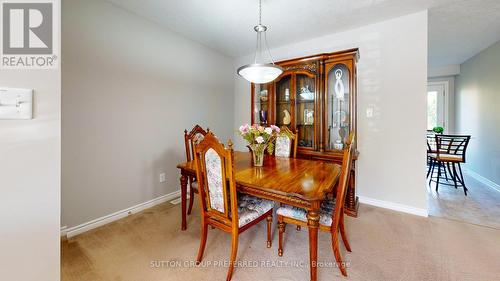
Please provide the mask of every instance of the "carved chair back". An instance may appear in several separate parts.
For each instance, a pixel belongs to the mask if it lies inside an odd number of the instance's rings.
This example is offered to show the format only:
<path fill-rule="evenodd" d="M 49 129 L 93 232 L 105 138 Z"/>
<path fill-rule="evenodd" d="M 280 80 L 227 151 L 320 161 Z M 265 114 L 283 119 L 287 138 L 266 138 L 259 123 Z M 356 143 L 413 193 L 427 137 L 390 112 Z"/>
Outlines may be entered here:
<path fill-rule="evenodd" d="M 201 195 L 201 213 L 204 218 L 209 217 L 214 219 L 226 225 L 230 225 L 234 228 L 238 228 L 237 192 L 233 169 L 234 157 L 231 141 L 227 150 L 210 131 L 208 132 L 200 143 L 194 145 L 194 154 L 200 197 Z"/>
<path fill-rule="evenodd" d="M 283 126 L 280 130 L 280 133 L 275 142 L 275 156 L 282 157 L 290 157 L 294 158 L 296 157 L 298 138 L 298 130 L 294 134 L 287 126 Z"/>
<path fill-rule="evenodd" d="M 186 156 L 186 161 L 190 161 L 194 160 L 194 145 L 200 143 L 208 132 L 211 131 L 207 128 L 206 132 L 200 125 L 195 125 L 192 130 L 188 133 L 187 129 L 184 132 L 184 137 Z"/>
<path fill-rule="evenodd" d="M 331 231 L 337 231 L 339 226 L 341 216 L 343 216 L 345 199 L 346 199 L 347 189 L 348 184 L 351 173 L 352 165 L 352 160 L 354 152 L 354 147 L 353 145 L 355 136 L 354 132 L 351 132 L 345 148 L 344 148 L 342 165 L 340 177 L 337 187 L 337 192 L 335 206 L 335 210 L 332 214 L 332 224 Z"/>

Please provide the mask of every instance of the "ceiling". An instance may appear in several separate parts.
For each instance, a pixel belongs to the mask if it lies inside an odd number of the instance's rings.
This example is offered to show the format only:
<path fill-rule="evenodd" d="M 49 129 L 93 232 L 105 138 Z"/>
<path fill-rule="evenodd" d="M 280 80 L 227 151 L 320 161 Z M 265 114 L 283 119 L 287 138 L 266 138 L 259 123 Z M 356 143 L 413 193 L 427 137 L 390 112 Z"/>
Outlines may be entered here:
<path fill-rule="evenodd" d="M 500 0 L 462 0 L 429 9 L 429 64 L 432 66 L 438 66 L 461 63 L 488 47 L 494 43 L 500 40 Z"/>
<path fill-rule="evenodd" d="M 338 32 L 427 9 L 429 9 L 429 64 L 434 66 L 460 63 L 492 44 L 500 39 L 500 0 L 323 0 L 263 0 L 262 22 L 269 27 L 268 34 L 270 48 L 324 35 Z M 252 53 L 255 46 L 255 33 L 252 28 L 258 22 L 258 0 L 252 0 L 130 0 L 108 0 L 116 5 L 155 22 L 162 26 L 201 43 L 232 57 L 236 57 Z"/>

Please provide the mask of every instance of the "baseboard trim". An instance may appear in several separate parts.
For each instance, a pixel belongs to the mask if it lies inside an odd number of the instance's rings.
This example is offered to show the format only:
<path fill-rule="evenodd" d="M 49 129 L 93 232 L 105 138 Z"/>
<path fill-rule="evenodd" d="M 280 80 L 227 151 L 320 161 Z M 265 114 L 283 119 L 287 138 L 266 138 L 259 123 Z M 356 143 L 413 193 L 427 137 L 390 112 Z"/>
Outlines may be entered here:
<path fill-rule="evenodd" d="M 180 197 L 180 190 L 179 190 L 153 199 L 122 210 L 96 219 L 73 227 L 65 227 L 67 226 L 61 228 L 61 236 L 65 237 L 70 238 L 90 230 L 104 225 L 149 208 L 154 206 Z"/>
<path fill-rule="evenodd" d="M 472 177 L 478 181 L 482 183 L 492 189 L 498 192 L 500 192 L 500 185 L 492 181 L 469 169 L 464 169 L 466 174 Z"/>
<path fill-rule="evenodd" d="M 362 196 L 359 196 L 359 200 L 360 202 L 365 204 L 383 208 L 406 213 L 410 214 L 424 217 L 428 217 L 428 211 L 425 209 L 417 208 L 410 206 L 402 204 L 385 201 L 366 197 Z"/>
<path fill-rule="evenodd" d="M 66 237 L 67 233 L 67 226 L 62 226 L 60 232 L 61 239 L 65 239 L 67 236 Z"/>

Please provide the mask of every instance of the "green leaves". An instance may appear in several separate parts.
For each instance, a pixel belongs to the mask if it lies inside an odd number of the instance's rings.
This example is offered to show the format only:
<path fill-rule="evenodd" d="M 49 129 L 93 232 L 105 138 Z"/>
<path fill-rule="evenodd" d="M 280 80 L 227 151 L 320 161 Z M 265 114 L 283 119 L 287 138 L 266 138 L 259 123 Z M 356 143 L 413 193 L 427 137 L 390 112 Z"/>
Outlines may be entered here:
<path fill-rule="evenodd" d="M 267 150 L 270 155 L 272 155 L 274 151 L 274 145 L 275 147 L 274 140 L 272 143 L 271 141 L 267 147 Z"/>
<path fill-rule="evenodd" d="M 435 133 L 439 134 L 442 134 L 444 132 L 444 128 L 442 127 L 441 127 L 437 126 L 439 127 L 435 127 L 432 129 Z"/>

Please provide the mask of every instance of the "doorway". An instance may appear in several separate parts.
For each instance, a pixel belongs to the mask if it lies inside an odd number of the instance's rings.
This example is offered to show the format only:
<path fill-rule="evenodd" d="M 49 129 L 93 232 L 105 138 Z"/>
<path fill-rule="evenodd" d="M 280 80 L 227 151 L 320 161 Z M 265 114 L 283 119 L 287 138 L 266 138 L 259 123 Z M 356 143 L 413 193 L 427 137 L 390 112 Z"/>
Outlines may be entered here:
<path fill-rule="evenodd" d="M 448 107 L 449 83 L 446 81 L 440 81 L 438 82 L 429 82 L 427 90 L 427 130 L 431 130 L 436 127 L 440 127 L 444 128 L 447 133 L 448 127 L 449 122 L 448 113 L 449 112 Z"/>

